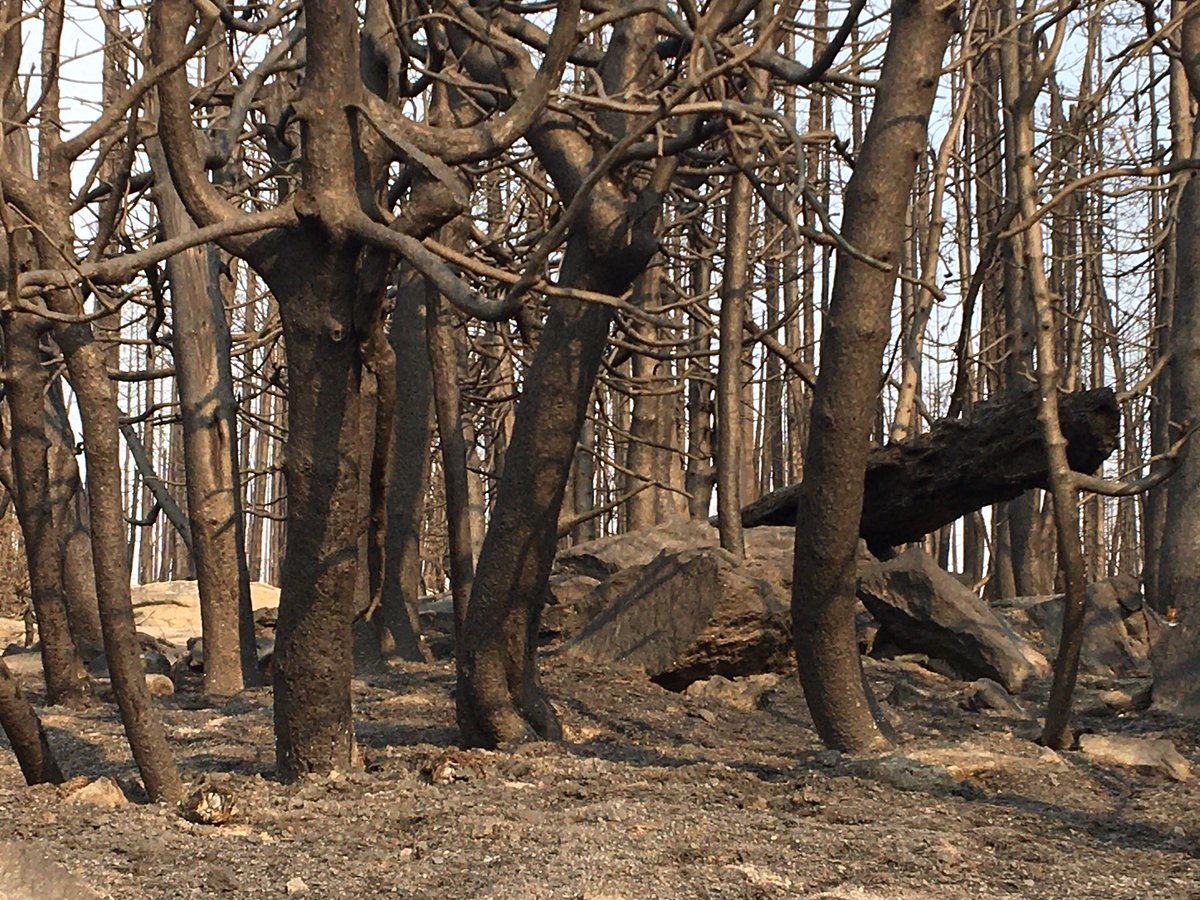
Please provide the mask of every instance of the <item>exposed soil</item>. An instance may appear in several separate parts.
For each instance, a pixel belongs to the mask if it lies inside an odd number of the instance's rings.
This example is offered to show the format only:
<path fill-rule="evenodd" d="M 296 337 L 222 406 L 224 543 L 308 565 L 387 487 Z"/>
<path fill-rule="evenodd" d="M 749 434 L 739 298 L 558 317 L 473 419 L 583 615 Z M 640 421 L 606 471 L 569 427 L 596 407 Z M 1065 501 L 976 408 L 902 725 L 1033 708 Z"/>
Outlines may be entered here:
<path fill-rule="evenodd" d="M 1011 897 L 1200 898 L 1200 791 L 1195 777 L 1179 784 L 1156 772 L 1095 765 L 1076 752 L 1052 753 L 1023 738 L 1019 720 L 961 710 L 962 685 L 904 663 L 869 663 L 869 673 L 902 735 L 901 749 L 887 759 L 853 760 L 820 750 L 793 677 L 785 678 L 749 709 L 720 698 L 672 694 L 630 671 L 598 671 L 550 656 L 544 671 L 566 725 L 568 741 L 494 753 L 456 750 L 450 665 L 406 666 L 356 684 L 357 727 L 366 769 L 284 786 L 274 781 L 269 691 L 251 690 L 216 708 L 186 691 L 161 701 L 181 764 L 195 780 L 203 777 L 233 793 L 240 812 L 221 826 L 192 824 L 169 807 L 139 803 L 106 808 L 64 800 L 56 787 L 24 788 L 12 756 L 0 737 L 0 840 L 60 863 L 103 895 L 114 897 L 354 897 L 573 898 L 810 897 L 873 898 Z M 135 798 L 139 789 L 114 709 L 101 705 L 85 711 L 46 710 L 44 718 L 67 775 L 112 776 Z M 1150 713 L 1080 717 L 1082 729 L 1168 737 L 1194 765 L 1198 760 L 1197 729 Z"/>

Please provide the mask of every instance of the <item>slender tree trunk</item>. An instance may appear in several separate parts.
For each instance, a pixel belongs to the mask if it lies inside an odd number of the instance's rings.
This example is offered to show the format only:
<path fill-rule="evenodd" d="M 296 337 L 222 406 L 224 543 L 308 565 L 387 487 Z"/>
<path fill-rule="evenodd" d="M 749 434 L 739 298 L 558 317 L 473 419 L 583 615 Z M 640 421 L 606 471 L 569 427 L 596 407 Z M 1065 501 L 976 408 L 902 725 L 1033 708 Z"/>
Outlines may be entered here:
<path fill-rule="evenodd" d="M 61 380 L 51 385 L 47 401 L 47 429 L 51 439 L 51 465 L 52 493 L 56 507 L 64 521 L 60 532 L 63 591 L 71 631 L 80 650 L 88 657 L 102 651 L 102 636 L 87 511 L 87 501 L 76 458 L 76 438 L 68 416 Z"/>
<path fill-rule="evenodd" d="M 133 424 L 122 425 L 122 430 L 141 482 L 139 513 L 135 518 L 146 519 L 147 514 L 156 501 L 153 486 L 157 485 L 166 493 L 165 487 L 157 475 L 154 458 L 155 436 L 149 421 L 142 421 L 140 437 Z M 154 566 L 156 545 L 162 543 L 155 539 L 156 531 L 162 531 L 154 525 L 135 526 L 138 538 L 137 583 L 145 584 L 155 580 Z M 156 392 L 159 386 L 157 380 L 147 380 L 143 394 L 143 405 L 147 410 L 153 407 L 157 399 Z M 146 365 L 149 370 L 155 366 L 155 347 L 147 347 Z M 175 504 L 171 504 L 159 507 L 169 510 Z"/>
<path fill-rule="evenodd" d="M 381 615 L 375 617 L 387 633 L 381 632 L 385 654 L 416 662 L 428 658 L 419 636 L 417 602 L 421 589 L 421 536 L 430 476 L 432 397 L 432 380 L 426 344 L 426 304 L 424 279 L 404 269 L 397 285 L 389 339 L 396 359 L 396 406 L 393 417 L 394 429 L 388 499 L 388 524 L 385 544 Z"/>
<path fill-rule="evenodd" d="M 1003 297 L 1009 341 L 1004 370 L 1007 391 L 1015 392 L 1022 389 L 1027 377 L 1034 370 L 1033 355 L 1037 326 L 1027 278 L 1020 257 L 1019 245 L 1014 238 L 1003 241 L 1004 274 Z M 1005 111 L 1004 154 L 1005 188 L 1007 201 L 1014 205 L 1020 202 L 1016 171 L 1019 164 L 1012 112 L 1024 84 L 1022 70 L 1032 35 L 1032 24 L 1019 17 L 1015 0 L 1000 0 L 1004 10 L 1003 24 L 1009 29 L 1014 39 L 1001 42 L 1000 73 Z M 1034 490 L 1006 504 L 1011 560 L 1016 593 L 1022 595 L 1048 593 L 1053 585 L 1052 569 L 1045 565 L 1047 552 L 1038 539 L 1037 513 L 1041 505 L 1041 493 Z"/>
<path fill-rule="evenodd" d="M 1155 704 L 1189 716 L 1200 717 L 1200 598 L 1200 480 L 1200 447 L 1194 437 L 1182 449 L 1178 469 L 1168 481 L 1158 588 L 1160 602 L 1178 609 L 1177 627 L 1166 630 L 1155 653 Z M 1190 173 L 1180 196 L 1176 250 L 1175 289 L 1171 330 L 1171 419 L 1181 427 L 1194 427 L 1200 420 L 1200 231 L 1194 224 L 1200 221 L 1200 176 Z M 1181 57 L 1194 103 L 1200 99 L 1200 9 L 1192 4 L 1187 10 L 1182 30 Z M 1200 118 L 1192 118 L 1192 147 L 1200 146 Z"/>
<path fill-rule="evenodd" d="M 1041 222 L 1036 215 L 1039 203 L 1035 172 L 1034 107 L 1065 35 L 1065 22 L 1060 20 L 1048 49 L 1037 48 L 1037 69 L 1029 80 L 1023 79 L 1011 105 L 1010 134 L 1014 142 L 1015 184 L 1024 230 L 1019 234 L 1024 272 L 1036 325 L 1035 337 L 1037 353 L 1036 375 L 1039 391 L 1038 416 L 1046 449 L 1051 496 L 1055 512 L 1059 566 L 1066 593 L 1060 644 L 1042 738 L 1045 745 L 1061 750 L 1067 742 L 1067 725 L 1080 656 L 1086 600 L 1084 559 L 1080 542 L 1076 481 L 1067 457 L 1067 444 L 1059 418 L 1060 365 L 1055 312 L 1046 270 Z"/>
<path fill-rule="evenodd" d="M 579 513 L 594 509 L 596 505 L 595 482 L 595 426 L 586 420 L 580 436 L 579 445 L 575 455 L 574 469 L 575 475 L 573 486 L 575 507 Z M 600 535 L 600 518 L 592 518 L 578 526 L 577 533 L 580 541 L 592 540 Z"/>
<path fill-rule="evenodd" d="M 753 189 L 748 177 L 740 173 L 734 175 L 726 208 L 725 225 L 725 267 L 721 289 L 719 353 L 716 400 L 717 414 L 717 513 L 721 547 L 741 559 L 745 552 L 741 525 L 743 453 L 751 453 L 751 446 L 745 446 L 742 422 L 743 366 L 743 335 L 745 314 L 749 296 L 749 247 Z"/>
<path fill-rule="evenodd" d="M 1178 279 L 1189 269 L 1180 256 L 1188 249 L 1179 245 L 1187 240 L 1193 230 L 1183 215 L 1184 192 L 1196 179 L 1190 175 L 1178 195 L 1178 212 L 1173 221 L 1161 223 L 1167 230 L 1161 288 L 1154 309 L 1153 350 L 1156 359 L 1175 347 L 1174 322 L 1191 318 L 1190 309 L 1181 315 L 1175 308 L 1179 297 L 1184 295 Z M 1173 478 L 1166 484 L 1146 494 L 1142 539 L 1145 555 L 1144 583 L 1148 600 L 1154 608 L 1164 611 L 1175 605 L 1175 597 L 1162 570 L 1163 563 L 1174 552 L 1166 547 L 1169 532 L 1167 515 Z M 1172 160 L 1181 160 L 1192 156 L 1196 146 L 1194 130 L 1196 126 L 1193 98 L 1197 90 L 1186 66 L 1186 58 L 1171 59 L 1168 81 Z M 1171 364 L 1153 384 L 1150 424 L 1150 449 L 1152 456 L 1165 452 L 1175 438 L 1172 425 L 1185 420 L 1171 407 L 1176 393 L 1174 382 L 1176 366 Z M 1188 5 L 1188 0 L 1172 0 L 1172 17 L 1179 15 Z"/>
<path fill-rule="evenodd" d="M 449 310 L 440 295 L 432 285 L 427 285 L 427 306 L 426 321 L 428 350 L 431 368 L 437 422 L 444 476 L 451 590 L 453 601 L 456 638 L 460 640 L 464 629 L 474 572 L 466 458 L 458 377 L 458 361 Z"/>
<path fill-rule="evenodd" d="M 926 0 L 896 0 L 874 107 L 855 170 L 846 189 L 842 234 L 852 246 L 891 265 L 886 272 L 846 256 L 839 261 L 822 342 L 822 364 L 814 392 L 812 425 L 798 505 L 792 611 L 799 673 L 818 733 L 830 748 L 860 750 L 885 742 L 875 723 L 859 657 L 854 619 L 858 536 L 869 437 L 874 420 L 880 368 L 889 335 L 889 315 L 907 205 L 919 155 L 925 152 L 928 120 L 936 92 L 943 57 L 952 33 L 957 8 Z"/>
<path fill-rule="evenodd" d="M 154 801 L 180 799 L 183 787 L 160 718 L 147 690 L 133 615 L 122 509 L 118 420 L 115 387 L 108 377 L 104 349 L 95 341 L 88 325 L 66 324 L 56 326 L 56 339 L 63 352 L 81 415 L 88 476 L 88 494 L 93 556 L 105 649 L 112 684 L 128 739 L 149 796 Z"/>
<path fill-rule="evenodd" d="M 204 644 L 204 691 L 216 695 L 231 695 L 257 679 L 257 660 L 245 543 L 237 449 L 236 402 L 232 385 L 231 340 L 221 293 L 210 269 L 208 248 L 201 245 L 167 259 L 173 321 L 174 357 L 182 417 L 181 435 L 186 471 L 187 510 L 192 540 L 191 553 L 197 577 Z M 158 173 L 155 202 L 168 237 L 184 234 L 195 228 L 169 178 L 165 159 L 157 142 L 150 143 L 151 167 Z"/>
<path fill-rule="evenodd" d="M 689 365 L 687 381 L 687 464 L 685 476 L 685 488 L 689 496 L 689 514 L 691 518 L 708 518 L 711 512 L 711 503 L 714 480 L 713 453 L 713 417 L 714 407 L 712 371 L 706 355 L 711 347 L 711 332 L 706 321 L 697 314 L 691 317 L 689 348 L 694 355 Z M 709 288 L 711 266 L 706 256 L 702 256 L 692 267 L 692 294 L 699 297 L 706 295 Z M 704 234 L 701 229 L 695 229 L 690 238 L 699 245 Z"/>
<path fill-rule="evenodd" d="M 631 361 L 631 378 L 632 403 L 629 440 L 625 460 L 626 468 L 643 482 L 631 484 L 631 492 L 650 480 L 666 485 L 662 456 L 671 454 L 663 440 L 663 424 L 674 422 L 669 409 L 670 395 L 666 392 L 670 379 L 664 376 L 669 362 L 653 358 L 647 353 L 635 353 Z M 661 497 L 668 492 L 657 486 L 636 492 L 626 502 L 627 530 L 650 528 L 659 522 L 663 504 Z M 648 304 L 656 303 L 660 300 L 662 267 L 656 266 L 646 270 L 634 292 Z"/>

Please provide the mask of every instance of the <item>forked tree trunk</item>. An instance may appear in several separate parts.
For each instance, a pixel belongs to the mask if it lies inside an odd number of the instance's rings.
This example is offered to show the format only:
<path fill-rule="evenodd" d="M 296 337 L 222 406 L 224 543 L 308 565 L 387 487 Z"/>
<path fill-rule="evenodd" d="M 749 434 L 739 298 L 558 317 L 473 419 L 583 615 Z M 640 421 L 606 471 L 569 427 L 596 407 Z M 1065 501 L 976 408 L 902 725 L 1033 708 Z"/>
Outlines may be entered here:
<path fill-rule="evenodd" d="M 871 119 L 855 170 L 846 189 L 842 233 L 850 246 L 891 264 L 886 272 L 845 255 L 839 260 L 822 341 L 822 364 L 814 392 L 811 430 L 805 456 L 805 472 L 798 503 L 792 611 L 799 673 L 818 733 L 830 748 L 859 751 L 885 741 L 875 724 L 859 657 L 855 624 L 856 552 L 870 434 L 874 420 L 879 374 L 889 335 L 889 315 L 908 199 L 919 155 L 925 151 L 928 123 L 944 54 L 952 32 L 956 8 L 928 0 L 895 0 L 892 6 L 891 28 Z"/>
<path fill-rule="evenodd" d="M 524 385 L 492 517 L 479 558 L 458 661 L 457 719 L 465 743 L 489 746 L 528 739 L 561 737 L 561 725 L 540 684 L 536 658 L 541 611 L 557 541 L 557 525 L 571 466 L 607 340 L 613 313 L 608 307 L 562 296 L 554 300 Z M 587 203 L 568 240 L 559 277 L 563 286 L 619 295 L 642 273 L 658 247 L 653 234 L 666 184 L 674 170 L 671 163 L 662 160 L 634 203 L 611 180 L 605 178 L 587 194 Z M 565 119 L 549 113 L 525 135 L 569 203 L 594 156 L 591 146 Z M 654 16 L 645 13 L 617 22 L 611 49 L 600 69 L 605 88 L 612 96 L 650 76 L 653 60 Z M 617 134 L 623 129 L 621 114 L 603 112 L 599 118 Z"/>
<path fill-rule="evenodd" d="M 555 553 L 558 517 L 576 445 L 607 340 L 612 313 L 606 307 L 563 298 L 551 309 L 523 390 L 492 517 L 481 552 L 466 618 L 458 667 L 457 718 L 465 743 L 487 746 L 532 739 L 561 737 L 561 727 L 541 688 L 536 663 L 537 637 L 544 592 Z M 604 267 L 589 255 L 582 240 L 572 240 L 564 260 L 562 281 L 576 287 L 605 290 L 611 287 L 593 285 L 588 277 Z"/>
<path fill-rule="evenodd" d="M 1065 21 L 1060 19 L 1047 47 L 1029 48 L 1038 61 L 1030 78 L 1022 80 L 1019 94 L 1006 117 L 1015 146 L 1015 185 L 1019 199 L 1023 268 L 1027 281 L 1036 331 L 1038 403 L 1038 417 L 1047 459 L 1049 489 L 1053 500 L 1060 571 L 1066 590 L 1060 641 L 1042 738 L 1047 746 L 1060 750 L 1070 743 L 1067 728 L 1081 649 L 1086 601 L 1085 565 L 1080 541 L 1076 483 L 1068 458 L 1068 444 L 1059 415 L 1060 370 L 1052 292 L 1047 278 L 1041 220 L 1036 216 L 1039 199 L 1034 170 L 1034 108 L 1065 37 Z"/>

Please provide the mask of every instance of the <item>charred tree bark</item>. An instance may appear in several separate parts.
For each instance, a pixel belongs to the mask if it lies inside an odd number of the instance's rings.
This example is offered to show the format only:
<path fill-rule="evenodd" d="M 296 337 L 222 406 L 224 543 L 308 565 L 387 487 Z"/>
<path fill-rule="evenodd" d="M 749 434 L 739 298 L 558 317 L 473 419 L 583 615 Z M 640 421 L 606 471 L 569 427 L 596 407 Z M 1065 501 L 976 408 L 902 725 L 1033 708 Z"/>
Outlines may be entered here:
<path fill-rule="evenodd" d="M 612 313 L 604 307 L 564 298 L 552 307 L 523 391 L 491 521 L 480 556 L 467 613 L 458 667 L 457 718 L 465 742 L 487 746 L 540 738 L 556 739 L 562 735 L 557 717 L 541 689 L 536 662 L 537 638 L 544 591 L 555 553 L 558 515 L 576 446 L 605 347 Z M 593 284 L 594 274 L 607 268 L 589 255 L 583 240 L 570 242 L 563 266 L 562 282 L 594 290 L 611 290 L 609 283 Z"/>
<path fill-rule="evenodd" d="M 398 285 L 389 339 L 396 359 L 396 405 L 393 416 L 394 433 L 388 496 L 388 520 L 380 614 L 374 618 L 381 628 L 383 654 L 411 661 L 423 661 L 427 655 L 420 642 L 416 605 L 420 589 L 420 540 L 429 478 L 431 450 L 432 385 L 429 358 L 425 347 L 426 311 L 424 280 L 414 272 L 404 272 Z"/>
<path fill-rule="evenodd" d="M 468 490 L 467 455 L 463 432 L 457 355 L 449 310 L 434 286 L 427 284 L 427 311 L 426 315 L 427 343 L 434 388 L 434 397 L 445 491 L 451 589 L 453 601 L 456 639 L 460 640 L 465 624 L 474 570 Z"/>
<path fill-rule="evenodd" d="M 1155 703 L 1191 717 L 1200 717 L 1200 565 L 1200 503 L 1196 503 L 1200 485 L 1200 446 L 1194 436 L 1181 451 L 1178 469 L 1167 483 L 1162 549 L 1157 586 L 1160 603 L 1178 609 L 1178 626 L 1165 632 L 1155 657 Z M 1184 428 L 1200 424 L 1200 232 L 1195 225 L 1200 218 L 1200 176 L 1191 172 L 1181 194 L 1176 242 L 1176 270 L 1171 341 L 1174 355 L 1170 364 L 1170 418 Z M 1192 5 L 1183 23 L 1181 58 L 1193 101 L 1200 99 L 1200 8 Z M 1193 149 L 1200 144 L 1200 117 L 1191 121 Z"/>
<path fill-rule="evenodd" d="M 62 783 L 64 779 L 40 721 L 33 707 L 23 693 L 18 682 L 0 657 L 0 725 L 3 729 L 13 750 L 27 784 Z"/>
<path fill-rule="evenodd" d="M 231 342 L 221 294 L 210 269 L 208 248 L 202 244 L 167 259 L 173 322 L 174 358 L 182 417 L 182 434 L 191 553 L 197 577 L 204 644 L 204 691 L 211 694 L 230 696 L 258 678 L 237 454 L 237 407 L 232 385 Z M 183 234 L 196 228 L 170 182 L 161 147 L 154 141 L 150 150 L 152 168 L 158 173 L 155 202 L 168 237 Z"/>
<path fill-rule="evenodd" d="M 563 296 L 553 303 L 525 383 L 491 521 L 478 562 L 458 665 L 457 718 L 465 742 L 488 746 L 536 738 L 558 739 L 562 729 L 542 689 L 536 663 L 537 637 L 545 592 L 557 541 L 557 524 L 572 461 L 591 398 L 613 315 L 611 308 Z M 611 178 L 603 178 L 587 195 L 586 203 L 566 245 L 559 281 L 565 286 L 619 295 L 640 275 L 657 249 L 654 227 L 674 165 L 662 160 L 634 199 Z M 572 201 L 593 158 L 593 148 L 566 117 L 548 113 L 525 134 L 532 148 L 547 168 L 565 202 Z M 654 16 L 643 13 L 617 22 L 609 53 L 600 69 L 606 92 L 615 96 L 646 79 L 653 64 Z M 622 114 L 603 112 L 598 120 L 617 136 L 627 127 Z"/>
<path fill-rule="evenodd" d="M 46 394 L 50 386 L 41 348 L 42 324 L 27 314 L 8 313 L 3 320 L 5 358 L 10 375 L 6 392 L 11 414 L 11 447 L 15 490 L 14 501 L 22 531 L 34 610 L 37 616 L 48 703 L 81 704 L 90 692 L 90 683 L 70 629 L 64 598 L 61 555 L 65 509 L 55 504 L 51 492 L 50 439 L 46 429 Z"/>
<path fill-rule="evenodd" d="M 56 325 L 56 339 L 63 352 L 80 409 L 88 475 L 88 493 L 94 567 L 106 656 L 122 721 L 148 795 L 153 800 L 177 800 L 182 794 L 182 783 L 169 748 L 162 722 L 147 690 L 130 595 L 128 552 L 124 530 L 116 392 L 107 372 L 104 353 L 86 324 Z"/>
<path fill-rule="evenodd" d="M 743 486 L 742 472 L 743 454 L 750 455 L 753 442 L 744 441 L 742 400 L 743 390 L 743 361 L 742 334 L 749 288 L 749 248 L 753 190 L 749 177 L 740 172 L 734 175 L 725 214 L 725 246 L 726 264 L 721 289 L 719 352 L 716 399 L 717 417 L 716 464 L 718 524 L 722 548 L 742 559 L 745 551 L 739 514 Z"/>
<path fill-rule="evenodd" d="M 859 534 L 877 555 L 887 555 L 890 547 L 918 540 L 961 517 L 991 504 L 1007 501 L 1030 489 L 1049 487 L 1046 457 L 1037 417 L 1037 394 L 1031 391 L 1015 399 L 1002 399 L 978 403 L 967 418 L 938 420 L 927 433 L 871 450 L 867 459 Z M 1065 395 L 1059 401 L 1061 424 L 1068 441 L 1068 459 L 1073 470 L 1090 474 L 1116 449 L 1120 414 L 1113 391 L 1103 388 Z M 744 527 L 795 523 L 803 481 L 763 497 L 741 510 Z"/>
<path fill-rule="evenodd" d="M 360 481 L 366 472 L 361 443 L 361 360 L 354 330 L 353 312 L 358 286 L 355 274 L 360 246 L 351 244 L 331 253 L 330 237 L 315 226 L 298 229 L 289 236 L 288 265 L 263 273 L 280 302 L 287 352 L 289 424 L 284 464 L 290 520 L 298 525 L 287 530 L 274 660 L 276 760 L 281 777 L 292 781 L 306 773 L 350 769 L 357 761 L 349 684 L 353 673 L 351 623 L 356 614 L 362 493 Z"/>
<path fill-rule="evenodd" d="M 100 621 L 85 490 L 76 459 L 77 441 L 68 416 L 61 380 L 51 385 L 47 403 L 47 429 L 51 439 L 51 462 L 52 498 L 57 507 L 59 503 L 64 520 L 60 533 L 63 589 L 69 624 L 77 645 L 87 659 L 102 651 L 102 631 Z"/>
<path fill-rule="evenodd" d="M 908 199 L 919 155 L 925 151 L 928 121 L 957 8 L 926 0 L 897 0 L 892 5 L 891 28 L 872 115 L 853 176 L 847 186 L 842 234 L 850 245 L 888 264 L 886 271 L 846 255 L 839 260 L 822 341 L 822 363 L 814 391 L 811 432 L 805 454 L 806 472 L 795 501 L 796 542 L 792 610 L 799 673 L 818 733 L 830 748 L 858 751 L 885 742 L 874 720 L 859 656 L 855 626 L 856 557 L 871 429 L 874 423 L 879 374 L 889 334 L 889 314 Z"/>
<path fill-rule="evenodd" d="M 714 414 L 713 379 L 707 356 L 711 343 L 711 332 L 706 322 L 700 317 L 693 314 L 690 326 L 690 350 L 696 356 L 690 362 L 687 377 L 687 458 L 685 478 L 685 489 L 688 495 L 689 514 L 691 518 L 707 518 L 710 512 L 715 475 L 713 461 L 713 424 Z M 692 267 L 692 293 L 696 296 L 704 296 L 710 288 L 711 264 L 706 254 L 702 253 Z M 688 240 L 700 248 L 706 237 L 703 229 L 693 226 Z"/>

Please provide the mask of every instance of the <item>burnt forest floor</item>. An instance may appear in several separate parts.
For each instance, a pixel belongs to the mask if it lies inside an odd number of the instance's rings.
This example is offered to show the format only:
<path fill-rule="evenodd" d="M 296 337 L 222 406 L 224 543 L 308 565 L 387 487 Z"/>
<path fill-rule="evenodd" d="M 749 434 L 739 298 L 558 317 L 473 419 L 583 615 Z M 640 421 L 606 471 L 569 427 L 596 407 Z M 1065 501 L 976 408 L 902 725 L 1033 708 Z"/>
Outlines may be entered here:
<path fill-rule="evenodd" d="M 494 753 L 456 749 L 452 664 L 407 665 L 355 682 L 356 718 L 365 769 L 283 785 L 274 780 L 270 692 L 256 688 L 215 707 L 186 690 L 160 701 L 179 761 L 189 779 L 221 786 L 236 799 L 239 812 L 227 825 L 194 825 L 166 806 L 137 802 L 109 807 L 73 801 L 53 786 L 26 788 L 0 735 L 0 842 L 11 852 L 58 862 L 104 897 L 242 897 L 616 898 L 767 897 L 887 898 L 996 897 L 1099 898 L 1200 897 L 1200 790 L 1197 777 L 1179 783 L 1156 771 L 1098 765 L 1076 752 L 1053 753 L 1030 741 L 1020 720 L 960 708 L 963 686 L 908 663 L 868 663 L 868 674 L 903 740 L 891 757 L 855 760 L 820 750 L 793 675 L 753 702 L 671 693 L 631 671 L 602 670 L 550 655 L 543 663 L 546 682 L 562 715 L 568 740 Z M 82 711 L 43 709 L 44 720 L 67 776 L 111 776 L 135 799 L 139 787 L 114 708 L 100 704 Z M 1148 712 L 1078 718 L 1081 729 L 1169 738 L 1194 765 L 1200 759 L 1196 727 Z M 38 898 L 59 896 L 48 886 Z"/>

